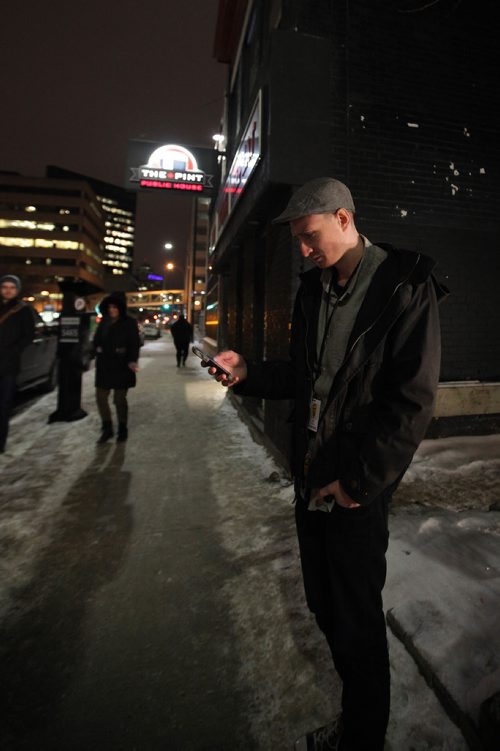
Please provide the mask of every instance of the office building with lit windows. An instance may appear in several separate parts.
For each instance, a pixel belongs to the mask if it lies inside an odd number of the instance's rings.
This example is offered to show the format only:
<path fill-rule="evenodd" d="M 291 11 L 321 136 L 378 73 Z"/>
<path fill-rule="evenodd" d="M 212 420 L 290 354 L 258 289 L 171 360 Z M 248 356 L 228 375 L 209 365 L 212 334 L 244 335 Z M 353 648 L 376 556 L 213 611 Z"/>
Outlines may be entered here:
<path fill-rule="evenodd" d="M 136 285 L 132 277 L 132 270 L 135 228 L 136 202 L 136 194 L 112 184 L 78 173 L 55 166 L 47 166 L 46 177 L 66 179 L 76 179 L 85 180 L 94 190 L 105 221 L 104 252 L 103 262 L 105 277 L 105 287 L 107 291 L 135 289 Z"/>
<path fill-rule="evenodd" d="M 98 289 L 104 289 L 103 259 L 104 255 L 104 218 L 95 193 L 87 182 L 80 180 L 69 180 L 27 177 L 12 173 L 0 173 L 0 274 L 11 273 L 21 277 L 24 295 L 31 295 L 37 303 L 42 292 L 58 310 L 60 297 L 59 282 L 71 279 L 84 281 Z"/>

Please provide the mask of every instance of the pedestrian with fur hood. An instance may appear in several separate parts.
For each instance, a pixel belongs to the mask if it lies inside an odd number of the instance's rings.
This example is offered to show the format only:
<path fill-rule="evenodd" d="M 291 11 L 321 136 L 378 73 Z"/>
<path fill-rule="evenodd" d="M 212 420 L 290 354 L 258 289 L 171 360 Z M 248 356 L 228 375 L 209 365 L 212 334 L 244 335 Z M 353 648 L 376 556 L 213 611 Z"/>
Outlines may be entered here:
<path fill-rule="evenodd" d="M 382 593 L 386 575 L 386 553 L 388 542 L 388 507 L 392 495 L 408 467 L 432 417 L 440 369 L 440 332 L 438 303 L 446 293 L 433 276 L 434 260 L 420 253 L 398 249 L 384 243 L 373 244 L 356 230 L 353 199 L 347 186 L 332 178 L 318 178 L 305 184 L 293 194 L 284 212 L 273 221 L 288 224 L 303 257 L 316 266 L 302 275 L 292 318 L 289 361 L 252 362 L 233 351 L 220 352 L 215 359 L 232 374 L 231 381 L 216 367 L 209 370 L 223 385 L 234 387 L 237 394 L 270 399 L 290 399 L 294 402 L 292 467 L 295 478 L 295 513 L 306 601 L 329 645 L 336 669 L 343 682 L 342 715 L 327 726 L 313 729 L 297 741 L 295 751 L 383 751 L 390 704 L 390 671 Z"/>
<path fill-rule="evenodd" d="M 108 296 L 99 304 L 102 317 L 94 336 L 93 345 L 96 358 L 96 373 L 95 380 L 97 405 L 102 422 L 102 431 L 97 443 L 106 443 L 114 434 L 109 399 L 112 389 L 114 393 L 114 402 L 117 414 L 118 426 L 117 440 L 122 442 L 128 439 L 128 410 L 127 395 L 128 389 L 135 387 L 140 347 L 140 342 L 137 321 L 127 314 L 125 294 L 116 293 Z"/>
<path fill-rule="evenodd" d="M 33 341 L 34 333 L 34 316 L 32 308 L 20 299 L 21 282 L 18 276 L 8 274 L 0 277 L 0 453 L 4 453 L 7 441 L 10 411 L 16 388 L 16 378 L 19 371 L 21 356 L 24 349 Z"/>

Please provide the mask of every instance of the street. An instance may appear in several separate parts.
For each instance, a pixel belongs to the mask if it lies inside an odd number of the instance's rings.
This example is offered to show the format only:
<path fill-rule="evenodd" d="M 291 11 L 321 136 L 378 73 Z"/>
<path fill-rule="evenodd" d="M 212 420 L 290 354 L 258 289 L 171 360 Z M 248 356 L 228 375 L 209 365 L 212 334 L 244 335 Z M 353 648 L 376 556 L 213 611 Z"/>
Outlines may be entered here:
<path fill-rule="evenodd" d="M 57 395 L 45 395 L 18 412 L 12 421 L 8 452 L 1 460 L 0 546 L 2 553 L 0 588 L 2 706 L 5 714 L 0 732 L 2 750 L 101 751 L 267 751 L 291 748 L 296 737 L 332 719 L 339 709 L 339 685 L 325 644 L 305 606 L 294 528 L 291 484 L 260 444 L 255 444 L 224 391 L 200 368 L 198 359 L 190 356 L 186 368 L 177 369 L 169 334 L 160 339 L 143 347 L 137 388 L 129 392 L 130 436 L 128 443 L 96 446 L 100 426 L 93 397 L 93 371 L 85 374 L 82 405 L 90 414 L 81 422 L 46 424 Z M 386 748 L 390 751 L 461 750 L 467 747 L 459 731 L 449 720 L 401 643 L 390 635 L 393 688 L 393 706 Z"/>

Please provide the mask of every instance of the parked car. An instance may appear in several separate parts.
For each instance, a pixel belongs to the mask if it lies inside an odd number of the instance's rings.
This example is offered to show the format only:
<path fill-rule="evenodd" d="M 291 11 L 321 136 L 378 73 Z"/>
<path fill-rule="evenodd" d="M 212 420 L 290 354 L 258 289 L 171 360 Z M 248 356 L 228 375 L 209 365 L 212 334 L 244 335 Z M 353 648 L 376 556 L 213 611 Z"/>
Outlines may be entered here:
<path fill-rule="evenodd" d="M 32 343 L 26 347 L 21 356 L 20 370 L 17 379 L 17 390 L 20 391 L 37 386 L 46 391 L 52 391 L 57 386 L 58 372 L 58 323 L 45 323 L 38 313 L 34 312 L 35 320 L 35 331 Z"/>
<path fill-rule="evenodd" d="M 144 321 L 143 325 L 144 333 L 144 337 L 147 339 L 157 339 L 161 337 L 161 329 L 159 321 Z"/>
<path fill-rule="evenodd" d="M 144 345 L 145 338 L 145 334 L 144 327 L 142 323 L 138 321 L 137 323 L 140 342 L 140 346 Z"/>

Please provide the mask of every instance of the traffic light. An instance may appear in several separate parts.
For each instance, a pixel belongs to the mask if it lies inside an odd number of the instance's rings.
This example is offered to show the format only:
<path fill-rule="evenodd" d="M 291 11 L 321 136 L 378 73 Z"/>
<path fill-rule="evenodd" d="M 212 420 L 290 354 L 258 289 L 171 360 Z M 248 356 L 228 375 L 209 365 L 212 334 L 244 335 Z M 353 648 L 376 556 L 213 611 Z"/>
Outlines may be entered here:
<path fill-rule="evenodd" d="M 171 307 L 170 304 L 166 303 L 165 302 L 162 306 L 162 309 L 166 311 L 168 311 L 170 308 Z"/>

